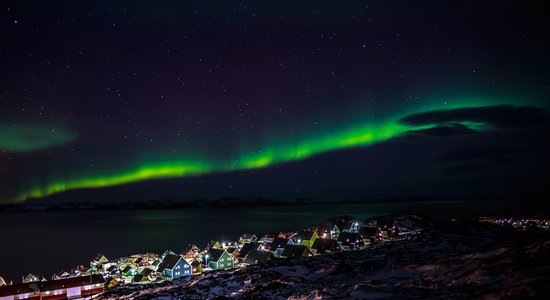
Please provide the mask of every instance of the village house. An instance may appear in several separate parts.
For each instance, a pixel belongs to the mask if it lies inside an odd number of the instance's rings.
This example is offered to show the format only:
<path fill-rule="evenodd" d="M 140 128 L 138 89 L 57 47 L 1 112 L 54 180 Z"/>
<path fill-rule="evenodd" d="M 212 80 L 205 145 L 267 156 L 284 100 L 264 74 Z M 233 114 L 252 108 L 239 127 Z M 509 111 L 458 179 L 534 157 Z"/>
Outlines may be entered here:
<path fill-rule="evenodd" d="M 294 239 L 296 242 L 296 244 L 300 244 L 309 247 L 311 247 L 316 239 L 319 238 L 318 234 L 314 231 L 300 231 L 296 236 Z"/>
<path fill-rule="evenodd" d="M 271 259 L 272 255 L 272 253 L 271 252 L 254 249 L 251 249 L 248 253 L 244 259 L 243 263 L 247 265 L 261 263 Z"/>
<path fill-rule="evenodd" d="M 245 243 L 241 248 L 236 258 L 241 261 L 245 261 L 244 260 L 246 256 L 249 252 L 250 251 L 254 249 L 259 249 L 259 247 L 263 245 L 260 244 L 255 242 L 248 242 L 250 243 Z"/>
<path fill-rule="evenodd" d="M 200 260 L 196 259 L 190 262 L 192 267 L 192 275 L 198 275 L 202 273 L 202 264 Z"/>
<path fill-rule="evenodd" d="M 219 241 L 211 240 L 212 241 L 208 242 L 204 250 L 204 252 L 208 252 L 211 249 L 222 249 L 224 248 L 220 242 Z"/>
<path fill-rule="evenodd" d="M 360 248 L 364 246 L 364 243 L 363 238 L 359 233 L 355 232 L 341 232 L 337 241 L 343 251 L 355 250 Z"/>
<path fill-rule="evenodd" d="M 383 233 L 384 237 L 391 238 L 393 238 L 398 237 L 399 233 L 399 228 L 396 221 L 393 219 L 380 219 L 382 220 L 377 220 L 377 226 Z"/>
<path fill-rule="evenodd" d="M 252 243 L 257 242 L 258 240 L 257 236 L 253 234 L 246 234 L 246 233 L 242 235 L 241 236 L 239 239 L 239 244 Z"/>
<path fill-rule="evenodd" d="M 313 254 L 307 246 L 303 245 L 301 245 L 287 244 L 284 248 L 281 257 L 290 258 L 305 257 L 309 257 L 313 256 Z"/>
<path fill-rule="evenodd" d="M 318 233 L 319 237 L 326 238 L 334 239 L 336 240 L 341 232 L 337 225 L 333 224 L 327 224 L 325 225 L 319 226 L 318 231 Z"/>
<path fill-rule="evenodd" d="M 277 255 L 281 256 L 283 252 L 286 245 L 294 245 L 293 241 L 291 239 L 281 238 L 275 238 L 271 243 L 269 248 L 269 252 L 270 251 L 277 254 Z"/>
<path fill-rule="evenodd" d="M 359 233 L 363 238 L 363 240 L 365 244 L 377 243 L 383 240 L 383 234 L 379 227 L 362 227 L 359 229 Z"/>
<path fill-rule="evenodd" d="M 199 255 L 201 251 L 199 247 L 193 244 L 189 244 L 182 252 L 181 255 L 186 259 L 193 259 Z"/>
<path fill-rule="evenodd" d="M 317 238 L 310 249 L 314 255 L 319 255 L 327 253 L 333 253 L 341 250 L 341 249 L 339 245 L 335 239 L 325 238 Z"/>
<path fill-rule="evenodd" d="M 225 269 L 229 269 L 234 268 L 234 259 L 226 250 L 213 248 L 208 251 L 203 257 L 203 262 L 206 267 L 216 270 Z"/>
<path fill-rule="evenodd" d="M 175 255 L 171 254 L 164 257 L 163 261 L 158 266 L 157 272 L 162 273 L 169 279 L 173 279 L 185 276 L 192 276 L 192 268 L 191 264 L 180 255 Z"/>
<path fill-rule="evenodd" d="M 38 282 L 42 280 L 37 276 L 31 273 L 28 274 L 28 275 L 22 278 L 22 281 L 23 283 Z"/>

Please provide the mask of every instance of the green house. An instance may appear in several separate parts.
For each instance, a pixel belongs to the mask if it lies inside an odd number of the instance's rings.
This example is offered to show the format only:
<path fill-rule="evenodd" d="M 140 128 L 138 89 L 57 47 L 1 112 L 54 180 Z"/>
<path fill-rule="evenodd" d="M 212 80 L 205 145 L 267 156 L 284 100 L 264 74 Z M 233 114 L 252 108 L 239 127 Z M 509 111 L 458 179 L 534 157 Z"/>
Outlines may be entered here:
<path fill-rule="evenodd" d="M 318 235 L 316 232 L 312 231 L 300 231 L 295 238 L 296 244 L 301 245 L 303 245 L 309 248 L 311 248 L 316 239 L 320 237 Z"/>
<path fill-rule="evenodd" d="M 221 270 L 230 269 L 234 268 L 234 258 L 226 250 L 222 249 L 214 249 L 209 250 L 203 257 L 203 264 L 208 267 L 215 270 Z"/>

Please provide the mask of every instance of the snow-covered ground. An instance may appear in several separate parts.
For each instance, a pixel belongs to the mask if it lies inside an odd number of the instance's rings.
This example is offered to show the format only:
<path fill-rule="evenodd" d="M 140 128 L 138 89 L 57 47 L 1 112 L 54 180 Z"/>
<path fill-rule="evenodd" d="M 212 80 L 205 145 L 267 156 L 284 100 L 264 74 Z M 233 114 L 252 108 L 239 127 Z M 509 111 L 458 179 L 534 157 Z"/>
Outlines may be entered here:
<path fill-rule="evenodd" d="M 346 252 L 309 258 L 275 260 L 262 264 L 231 271 L 214 271 L 198 276 L 152 285 L 123 286 L 109 290 L 102 295 L 101 299 L 198 299 L 221 298 L 270 299 L 341 299 L 354 298 L 358 299 L 407 298 L 522 298 L 526 296 L 550 296 L 550 237 L 548 232 L 519 232 L 512 229 L 467 220 L 463 221 L 438 221 L 409 239 L 379 244 L 360 251 Z"/>

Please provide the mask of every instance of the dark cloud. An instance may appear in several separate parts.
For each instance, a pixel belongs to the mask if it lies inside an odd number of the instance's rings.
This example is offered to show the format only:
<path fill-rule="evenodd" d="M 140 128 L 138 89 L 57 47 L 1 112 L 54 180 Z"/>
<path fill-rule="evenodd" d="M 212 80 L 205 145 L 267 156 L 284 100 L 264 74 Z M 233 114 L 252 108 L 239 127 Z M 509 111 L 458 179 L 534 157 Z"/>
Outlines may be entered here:
<path fill-rule="evenodd" d="M 471 161 L 480 160 L 493 161 L 497 161 L 501 162 L 506 161 L 514 161 L 517 156 L 522 154 L 526 151 L 521 148 L 506 146 L 482 145 L 473 145 L 469 146 L 465 146 L 452 149 L 440 155 L 438 159 L 441 162 L 448 162 Z"/>
<path fill-rule="evenodd" d="M 441 125 L 425 129 L 407 131 L 406 136 L 439 136 L 450 136 L 476 133 L 477 131 L 472 129 L 465 125 L 456 123 L 451 124 Z"/>
<path fill-rule="evenodd" d="M 498 128 L 507 128 L 537 126 L 550 123 L 550 118 L 545 108 L 530 106 L 519 106 L 504 105 L 500 106 L 473 107 L 457 109 L 432 111 L 428 112 L 415 114 L 407 116 L 399 121 L 404 124 L 415 126 L 434 124 L 443 124 L 457 122 L 463 122 L 467 121 L 488 124 Z"/>

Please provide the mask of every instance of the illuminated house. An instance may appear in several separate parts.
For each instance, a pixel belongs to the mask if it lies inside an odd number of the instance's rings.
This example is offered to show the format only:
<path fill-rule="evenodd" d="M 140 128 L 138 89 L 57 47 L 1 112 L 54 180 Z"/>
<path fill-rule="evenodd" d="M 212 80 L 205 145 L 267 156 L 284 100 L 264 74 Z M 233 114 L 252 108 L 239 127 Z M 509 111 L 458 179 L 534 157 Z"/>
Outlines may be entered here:
<path fill-rule="evenodd" d="M 315 241 L 319 237 L 317 233 L 313 231 L 300 231 L 294 239 L 296 242 L 296 244 L 300 244 L 309 247 L 311 247 Z"/>
<path fill-rule="evenodd" d="M 244 263 L 248 265 L 253 264 L 260 263 L 264 262 L 268 260 L 272 257 L 272 253 L 271 252 L 254 249 L 251 249 L 248 253 L 244 259 Z"/>
<path fill-rule="evenodd" d="M 186 259 L 193 259 L 196 257 L 197 257 L 201 250 L 200 249 L 198 246 L 191 244 L 190 244 L 182 251 L 181 255 Z"/>
<path fill-rule="evenodd" d="M 94 295 L 103 292 L 105 281 L 101 275 L 95 275 L 69 278 L 49 281 L 24 283 L 0 287 L 0 300 L 32 299 L 51 300 L 78 298 Z"/>
<path fill-rule="evenodd" d="M 202 273 L 202 263 L 200 262 L 201 261 L 196 259 L 191 262 L 192 270 L 192 275 L 198 275 Z"/>
<path fill-rule="evenodd" d="M 355 232 L 341 232 L 337 241 L 343 251 L 352 250 L 358 249 L 364 246 L 364 243 L 363 238 L 359 233 Z"/>
<path fill-rule="evenodd" d="M 397 237 L 399 234 L 399 229 L 397 224 L 395 220 L 393 219 L 385 219 L 381 220 L 377 220 L 377 226 L 383 233 L 385 237 L 392 238 Z"/>
<path fill-rule="evenodd" d="M 295 245 L 287 244 L 284 248 L 282 253 L 281 256 L 287 258 L 308 257 L 314 256 L 313 255 L 313 254 L 307 246 L 301 245 Z"/>
<path fill-rule="evenodd" d="M 221 249 L 223 248 L 222 244 L 218 241 L 211 240 L 207 245 L 205 248 L 205 251 L 209 251 L 211 249 Z"/>
<path fill-rule="evenodd" d="M 240 261 L 244 261 L 245 258 L 250 251 L 256 249 L 256 250 L 263 246 L 262 245 L 258 243 L 252 242 L 248 243 L 245 243 L 239 251 L 237 258 Z"/>
<path fill-rule="evenodd" d="M 192 268 L 191 264 L 180 255 L 175 255 L 171 254 L 164 257 L 163 261 L 158 266 L 157 272 L 162 273 L 168 278 L 173 279 L 186 276 L 192 276 Z"/>
<path fill-rule="evenodd" d="M 210 249 L 203 257 L 203 261 L 204 265 L 212 269 L 218 270 L 223 269 L 229 269 L 234 268 L 234 259 L 226 250 L 220 249 Z"/>
<path fill-rule="evenodd" d="M 257 242 L 258 240 L 257 236 L 253 234 L 243 234 L 239 239 L 239 244 L 252 243 Z"/>
<path fill-rule="evenodd" d="M 331 253 L 336 252 L 341 250 L 339 245 L 335 239 L 329 239 L 320 238 L 316 239 L 311 248 L 312 253 L 316 254 L 314 255 L 319 255 L 327 253 Z"/>
<path fill-rule="evenodd" d="M 376 243 L 382 241 L 383 237 L 383 234 L 379 227 L 360 227 L 359 232 L 363 238 L 365 243 L 365 244 Z"/>
<path fill-rule="evenodd" d="M 294 245 L 293 241 L 289 239 L 283 238 L 275 238 L 271 243 L 269 249 L 269 251 L 273 252 L 280 256 L 284 250 L 285 246 L 288 245 Z"/>

